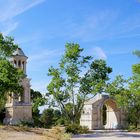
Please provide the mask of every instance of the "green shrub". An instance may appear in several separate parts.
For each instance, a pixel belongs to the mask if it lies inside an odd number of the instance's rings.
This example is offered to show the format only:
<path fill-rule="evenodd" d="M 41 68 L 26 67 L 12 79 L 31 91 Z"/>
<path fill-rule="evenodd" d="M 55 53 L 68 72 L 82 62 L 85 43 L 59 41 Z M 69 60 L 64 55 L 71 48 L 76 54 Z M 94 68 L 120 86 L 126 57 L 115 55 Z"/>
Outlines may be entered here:
<path fill-rule="evenodd" d="M 34 126 L 33 122 L 23 121 L 19 121 L 21 122 L 17 125 L 21 126 L 30 127 L 34 127 Z"/>
<path fill-rule="evenodd" d="M 133 125 L 129 125 L 128 127 L 128 131 L 140 131 L 140 127 L 137 128 Z"/>
<path fill-rule="evenodd" d="M 88 133 L 89 131 L 89 129 L 85 126 L 81 126 L 78 124 L 71 124 L 67 126 L 66 127 L 66 131 L 67 133 L 78 134 Z"/>

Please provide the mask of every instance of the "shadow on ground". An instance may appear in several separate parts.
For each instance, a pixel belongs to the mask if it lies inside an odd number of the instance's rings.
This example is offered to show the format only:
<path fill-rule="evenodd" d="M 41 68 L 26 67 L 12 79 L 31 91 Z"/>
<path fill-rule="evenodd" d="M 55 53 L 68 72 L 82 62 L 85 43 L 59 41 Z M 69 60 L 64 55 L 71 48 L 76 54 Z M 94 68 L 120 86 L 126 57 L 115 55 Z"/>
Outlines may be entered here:
<path fill-rule="evenodd" d="M 123 139 L 123 137 L 127 138 L 125 137 L 130 138 L 140 138 L 140 133 L 125 132 L 94 132 L 96 133 L 89 134 L 75 135 L 74 134 L 73 138 L 94 138 L 98 137 L 96 138 L 103 137 L 122 137 Z"/>

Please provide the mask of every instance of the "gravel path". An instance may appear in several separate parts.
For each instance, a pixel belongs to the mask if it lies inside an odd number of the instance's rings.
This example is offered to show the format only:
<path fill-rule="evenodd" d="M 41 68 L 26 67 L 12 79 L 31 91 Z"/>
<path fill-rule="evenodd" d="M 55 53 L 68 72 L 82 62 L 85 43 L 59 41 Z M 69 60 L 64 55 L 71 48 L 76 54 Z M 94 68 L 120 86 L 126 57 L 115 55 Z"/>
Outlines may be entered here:
<path fill-rule="evenodd" d="M 78 135 L 72 136 L 74 137 L 70 140 L 140 140 L 140 133 L 125 132 L 107 132 L 105 133 L 97 132 L 95 133 L 83 135 Z"/>

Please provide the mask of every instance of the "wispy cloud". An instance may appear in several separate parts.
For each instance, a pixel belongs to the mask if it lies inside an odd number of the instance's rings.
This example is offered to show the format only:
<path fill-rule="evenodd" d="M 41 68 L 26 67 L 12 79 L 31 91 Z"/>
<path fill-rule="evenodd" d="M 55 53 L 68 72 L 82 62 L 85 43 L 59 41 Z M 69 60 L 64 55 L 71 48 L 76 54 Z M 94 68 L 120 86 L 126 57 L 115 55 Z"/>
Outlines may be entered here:
<path fill-rule="evenodd" d="M 11 22 L 7 21 L 3 27 L 2 32 L 4 35 L 7 35 L 13 31 L 18 27 L 19 23 L 15 21 L 14 22 L 10 21 Z"/>
<path fill-rule="evenodd" d="M 29 77 L 35 77 L 32 80 L 32 88 L 36 90 L 40 91 L 44 93 L 46 92 L 46 86 L 47 86 L 49 82 L 49 78 L 47 76 L 47 70 L 51 65 L 56 66 L 58 64 L 58 60 L 62 54 L 63 53 L 62 49 L 52 49 L 54 50 L 48 49 L 39 50 L 41 49 L 38 50 L 32 54 L 29 55 L 29 60 L 27 64 L 27 69 L 28 67 L 27 72 Z M 34 76 L 35 75 L 37 76 Z M 44 78 L 45 77 L 47 78 Z"/>
<path fill-rule="evenodd" d="M 105 59 L 106 61 L 107 57 L 107 53 L 101 48 L 103 47 L 95 46 L 91 46 L 85 50 L 84 55 L 88 55 L 98 59 Z"/>
<path fill-rule="evenodd" d="M 94 49 L 93 47 L 93 53 L 97 58 L 102 59 L 107 59 L 107 55 L 106 54 L 103 50 L 103 49 L 99 47 L 95 47 Z"/>
<path fill-rule="evenodd" d="M 44 50 L 39 51 L 41 50 L 36 50 L 34 53 L 29 55 L 28 66 L 29 72 L 41 71 L 39 70 L 42 69 L 46 68 L 46 69 L 52 65 L 55 65 L 57 60 L 61 57 L 59 56 L 62 56 L 62 51 L 63 53 L 62 49 L 56 49 L 52 50 L 48 49 L 42 49 Z"/>
<path fill-rule="evenodd" d="M 93 42 L 103 40 L 123 38 L 128 38 L 137 36 L 138 37 L 139 37 L 138 33 L 140 29 L 140 18 L 140 14 L 134 15 L 132 14 L 131 16 L 123 18 L 121 18 L 121 11 L 104 10 L 100 11 L 96 11 L 91 14 L 87 15 L 83 15 L 81 19 L 79 24 L 78 20 L 75 20 L 76 17 L 69 17 L 67 20 L 67 18 L 59 25 L 57 25 L 61 28 L 54 29 L 54 36 L 64 37 L 70 40 L 79 40 L 83 42 Z"/>
<path fill-rule="evenodd" d="M 119 12 L 114 12 L 107 10 L 102 10 L 104 11 L 100 11 L 87 15 L 83 15 L 81 19 L 80 18 L 80 23 L 76 20 L 74 19 L 77 17 L 69 17 L 69 19 L 65 19 L 60 26 L 60 28 L 58 28 L 55 30 L 58 34 L 59 32 L 59 36 L 67 37 L 69 40 L 69 38 L 72 40 L 79 40 L 84 42 L 95 41 L 103 39 L 105 39 L 109 36 L 110 36 L 109 32 L 105 32 L 110 29 L 110 28 L 114 23 L 118 17 L 119 16 Z M 61 28 L 62 25 L 63 28 Z"/>
<path fill-rule="evenodd" d="M 39 52 L 30 56 L 30 60 L 28 61 L 33 62 L 43 60 L 47 59 L 46 58 L 58 56 L 62 54 L 62 51 L 60 49 L 48 50 L 50 49 L 45 49 L 42 51 L 38 50 Z"/>
<path fill-rule="evenodd" d="M 45 1 L 45 0 L 19 0 L 21 1 L 17 0 L 1 0 L 0 3 L 0 24 L 1 32 L 2 32 L 6 35 L 7 35 L 11 32 L 15 30 L 18 26 L 19 25 L 19 21 L 16 21 L 15 18 L 17 16 L 36 6 L 41 3 Z"/>

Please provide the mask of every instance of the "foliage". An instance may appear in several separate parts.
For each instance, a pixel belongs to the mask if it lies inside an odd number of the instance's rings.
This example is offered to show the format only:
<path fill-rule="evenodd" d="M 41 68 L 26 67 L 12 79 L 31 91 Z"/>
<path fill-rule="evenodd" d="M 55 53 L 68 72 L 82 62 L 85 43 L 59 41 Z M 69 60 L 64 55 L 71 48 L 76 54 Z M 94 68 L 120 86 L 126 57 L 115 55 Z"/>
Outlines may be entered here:
<path fill-rule="evenodd" d="M 18 94 L 23 92 L 23 88 L 20 85 L 20 80 L 23 75 L 22 71 L 18 69 L 14 68 L 15 67 L 11 64 L 10 63 L 8 59 L 17 48 L 18 46 L 14 43 L 14 39 L 10 37 L 4 37 L 0 32 L 0 102 L 0 109 L 3 109 L 4 107 L 7 95 L 8 94 L 14 92 L 12 93 Z"/>
<path fill-rule="evenodd" d="M 78 124 L 71 124 L 67 126 L 66 127 L 66 131 L 67 133 L 78 134 L 84 134 L 89 132 L 89 129 L 85 126 L 81 126 Z"/>
<path fill-rule="evenodd" d="M 39 107 L 45 105 L 47 101 L 48 100 L 44 97 L 46 96 L 44 96 L 38 91 L 34 91 L 32 88 L 31 90 L 31 97 L 32 105 L 33 113 L 38 114 L 39 114 Z"/>
<path fill-rule="evenodd" d="M 53 112 L 54 110 L 49 108 L 49 109 L 44 110 L 42 114 L 40 119 L 44 127 L 49 128 L 54 124 L 53 118 L 54 116 Z"/>
<path fill-rule="evenodd" d="M 82 85 L 80 89 L 82 93 L 87 94 L 93 93 L 94 94 L 100 93 L 101 95 L 101 93 L 106 91 L 106 85 L 108 84 L 105 82 L 109 80 L 108 73 L 109 75 L 112 71 L 112 68 L 107 66 L 106 62 L 104 61 L 106 60 L 95 60 L 91 63 L 90 68 L 83 78 L 82 77 L 81 84 Z"/>
<path fill-rule="evenodd" d="M 34 126 L 33 122 L 25 121 L 20 121 L 20 123 L 18 125 L 21 127 L 34 127 Z"/>
<path fill-rule="evenodd" d="M 89 95 L 90 94 L 95 95 L 100 92 L 101 94 L 102 88 L 103 90 L 106 85 L 106 81 L 110 78 L 108 78 L 108 74 L 111 73 L 112 69 L 111 68 L 106 66 L 106 62 L 103 60 L 94 60 L 91 64 L 92 57 L 90 56 L 83 56 L 80 54 L 84 51 L 83 50 L 78 44 L 71 43 L 67 43 L 65 46 L 65 52 L 61 60 L 60 59 L 59 67 L 57 68 L 51 67 L 48 72 L 48 75 L 52 77 L 52 78 L 47 88 L 51 96 L 52 94 L 54 99 L 57 104 L 55 105 L 60 107 L 61 111 L 68 123 L 79 123 L 79 121 L 84 104 L 85 100 L 87 100 Z M 87 73 L 84 72 L 87 71 Z M 88 71 L 86 70 L 89 69 Z"/>
<path fill-rule="evenodd" d="M 0 34 L 0 57 L 3 58 L 10 57 L 13 53 L 18 47 L 18 45 L 14 43 L 14 39 L 11 37 L 6 36 L 4 37 L 1 32 Z"/>
<path fill-rule="evenodd" d="M 140 125 L 140 63 L 136 64 L 135 63 L 132 67 L 133 75 L 132 80 L 133 81 L 129 83 L 129 85 L 131 96 L 131 101 L 130 108 L 129 113 L 130 111 L 129 116 L 131 124 L 134 124 L 137 129 L 138 125 L 139 123 Z M 140 51 L 135 51 L 135 53 L 140 59 Z"/>
<path fill-rule="evenodd" d="M 34 100 L 38 98 L 42 98 L 42 94 L 38 91 L 34 91 L 36 90 L 31 89 L 31 99 L 34 103 Z"/>
<path fill-rule="evenodd" d="M 0 77 L 0 93 L 1 95 L 6 93 L 9 92 L 19 93 L 22 89 L 19 85 L 19 80 L 22 76 L 22 71 L 18 69 L 14 68 L 12 64 L 10 64 L 10 62 L 6 60 L 2 59 L 0 59 L 0 74 L 1 72 Z"/>
<path fill-rule="evenodd" d="M 140 123 L 140 64 L 138 63 L 139 64 L 134 64 L 132 67 L 133 75 L 130 79 L 126 80 L 121 76 L 117 76 L 115 80 L 108 86 L 108 93 L 111 93 L 112 97 L 113 95 L 117 101 L 118 105 L 126 111 L 126 115 L 128 123 L 131 127 L 132 125 L 135 126 L 137 128 Z M 139 57 L 139 51 L 135 51 L 135 55 L 136 53 Z"/>
<path fill-rule="evenodd" d="M 128 127 L 128 131 L 132 132 L 132 131 L 136 132 L 136 131 L 140 132 L 140 127 L 136 127 L 135 125 L 129 125 Z"/>
<path fill-rule="evenodd" d="M 139 58 L 140 56 L 140 50 L 136 50 L 132 53 L 138 56 Z"/>
<path fill-rule="evenodd" d="M 71 134 L 65 133 L 65 132 L 64 128 L 60 127 L 52 127 L 54 128 L 47 130 L 49 131 L 45 133 L 47 140 L 70 140 L 71 136 Z"/>
<path fill-rule="evenodd" d="M 63 124 L 63 118 L 61 112 L 59 110 L 55 110 L 51 108 L 47 108 L 49 109 L 44 110 L 41 116 L 40 120 L 41 122 L 44 127 L 49 128 L 55 125 L 59 125 Z"/>
<path fill-rule="evenodd" d="M 31 94 L 32 108 L 32 113 L 35 127 L 36 126 L 41 126 L 40 118 L 39 107 L 44 105 L 47 104 L 47 98 L 44 98 L 46 97 L 42 95 L 39 91 L 34 91 L 32 88 L 31 90 Z"/>

